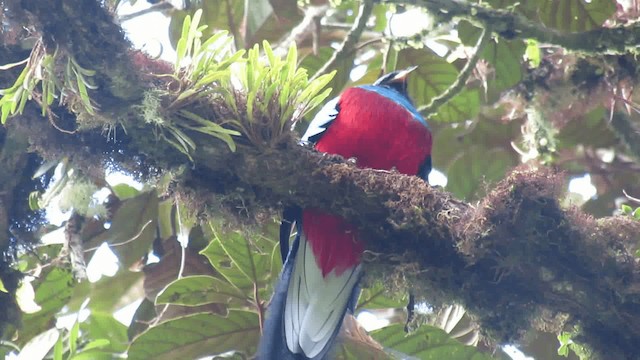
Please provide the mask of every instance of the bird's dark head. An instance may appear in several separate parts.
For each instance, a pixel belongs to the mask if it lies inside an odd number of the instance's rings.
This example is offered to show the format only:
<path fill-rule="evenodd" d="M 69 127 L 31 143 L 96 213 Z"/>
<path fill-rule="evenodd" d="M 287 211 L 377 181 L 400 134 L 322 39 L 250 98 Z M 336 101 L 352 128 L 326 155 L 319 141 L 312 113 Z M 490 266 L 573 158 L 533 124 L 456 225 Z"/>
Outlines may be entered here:
<path fill-rule="evenodd" d="M 373 85 L 377 86 L 381 86 L 385 87 L 390 88 L 398 92 L 405 97 L 409 98 L 407 91 L 407 76 L 413 71 L 417 68 L 417 66 L 413 66 L 402 70 L 397 70 L 384 75 L 375 81 Z"/>

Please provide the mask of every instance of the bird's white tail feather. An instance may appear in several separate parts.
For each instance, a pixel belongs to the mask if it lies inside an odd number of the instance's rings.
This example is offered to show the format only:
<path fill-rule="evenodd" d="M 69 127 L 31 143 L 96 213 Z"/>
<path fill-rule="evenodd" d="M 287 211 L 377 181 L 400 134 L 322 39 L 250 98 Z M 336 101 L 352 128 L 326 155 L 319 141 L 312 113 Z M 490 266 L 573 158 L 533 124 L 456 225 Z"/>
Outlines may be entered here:
<path fill-rule="evenodd" d="M 306 357 L 313 358 L 322 352 L 334 336 L 343 319 L 346 308 L 351 298 L 354 287 L 359 279 L 361 268 L 360 264 L 337 275 L 333 271 L 323 278 L 321 270 L 316 261 L 310 245 L 302 233 L 288 290 L 284 313 L 284 320 L 285 336 L 289 350 L 295 353 L 304 353 Z"/>

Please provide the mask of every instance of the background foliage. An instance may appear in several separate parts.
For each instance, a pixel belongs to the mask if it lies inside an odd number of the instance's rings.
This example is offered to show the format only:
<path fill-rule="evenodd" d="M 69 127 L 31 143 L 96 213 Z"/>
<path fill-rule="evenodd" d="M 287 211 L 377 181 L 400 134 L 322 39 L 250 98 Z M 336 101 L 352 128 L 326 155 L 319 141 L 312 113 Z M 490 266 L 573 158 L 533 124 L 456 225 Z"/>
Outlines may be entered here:
<path fill-rule="evenodd" d="M 151 10 L 169 18 L 168 36 L 178 55 L 173 64 L 155 63 L 152 77 L 145 82 L 169 78 L 173 87 L 146 93 L 137 110 L 146 124 L 154 125 L 155 152 L 177 149 L 181 155 L 174 161 L 188 165 L 197 146 L 192 133 L 210 135 L 235 152 L 245 139 L 266 150 L 279 144 L 291 125 L 303 129 L 318 104 L 346 87 L 371 82 L 385 71 L 417 65 L 408 89 L 416 105 L 428 117 L 434 136 L 433 167 L 446 176 L 445 190 L 470 203 L 478 202 L 497 181 L 519 163 L 531 162 L 555 168 L 570 179 L 588 174 L 596 195 L 583 197 L 573 192 L 565 200 L 567 206 L 579 206 L 596 217 L 620 212 L 640 219 L 634 195 L 640 194 L 637 105 L 633 89 L 638 77 L 635 53 L 606 48 L 606 38 L 593 31 L 626 25 L 637 18 L 640 8 L 635 0 L 566 0 L 474 1 L 470 3 L 531 19 L 540 33 L 556 36 L 583 32 L 584 48 L 572 52 L 554 42 L 545 43 L 502 29 L 484 32 L 482 23 L 450 18 L 421 6 L 341 0 L 199 0 L 178 4 L 154 0 Z M 223 207 L 209 206 L 201 213 L 201 200 L 187 192 L 174 192 L 173 184 L 185 168 L 159 163 L 145 174 L 132 174 L 145 182 L 137 187 L 108 178 L 105 171 L 94 171 L 46 149 L 41 157 L 23 158 L 23 174 L 0 173 L 0 183 L 12 190 L 18 182 L 29 196 L 15 196 L 26 214 L 65 212 L 64 222 L 16 213 L 1 224 L 6 263 L 26 276 L 8 270 L 2 279 L 3 302 L 8 303 L 0 352 L 26 359 L 112 359 L 126 355 L 129 359 L 222 358 L 249 358 L 254 357 L 271 290 L 282 266 L 277 242 L 278 218 L 273 211 L 253 212 L 239 207 L 231 218 Z M 347 319 L 336 355 L 340 359 L 384 359 L 406 357 L 421 359 L 483 359 L 507 357 L 458 304 L 431 305 L 430 298 L 420 298 L 416 317 L 406 326 L 407 286 L 367 278 L 357 311 L 370 311 L 387 324 L 367 334 L 353 319 Z M 54 110 L 66 105 L 78 129 L 99 127 L 118 153 L 118 134 L 136 130 L 121 114 L 113 118 L 100 115 L 113 99 L 91 97 L 101 80 L 92 67 L 98 65 L 60 49 L 53 52 L 45 39 L 36 43 L 11 22 L 11 12 L 2 14 L 8 25 L 1 35 L 5 47 L 29 48 L 27 60 L 7 58 L 0 100 L 2 123 L 19 122 L 31 103 L 56 129 L 66 132 L 69 121 Z M 590 351 L 570 341 L 576 329 L 530 329 L 519 347 L 534 358 L 588 357 Z M 105 242 L 117 257 L 118 271 L 98 279 L 91 278 L 91 258 Z M 27 151 L 27 141 L 1 133 L 3 162 Z M 223 99 L 220 109 L 212 110 L 223 122 L 211 123 L 200 110 L 204 100 Z M 128 305 L 134 319 L 121 321 L 113 315 Z M 260 121 L 271 114 L 281 114 L 276 128 Z M 116 13 L 125 1 L 106 1 L 104 5 Z M 120 21 L 138 21 L 144 14 L 120 15 Z M 438 108 L 431 106 L 445 93 L 449 93 Z M 119 170 L 115 163 L 106 164 L 110 171 Z M 132 90 L 116 88 L 116 95 Z"/>

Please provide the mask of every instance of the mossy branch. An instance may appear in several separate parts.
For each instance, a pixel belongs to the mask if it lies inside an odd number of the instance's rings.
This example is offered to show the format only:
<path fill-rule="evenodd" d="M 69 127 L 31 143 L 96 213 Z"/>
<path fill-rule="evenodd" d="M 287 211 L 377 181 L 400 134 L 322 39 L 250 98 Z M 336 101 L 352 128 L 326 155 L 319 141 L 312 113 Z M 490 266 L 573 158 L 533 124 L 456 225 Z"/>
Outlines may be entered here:
<path fill-rule="evenodd" d="M 623 54 L 633 52 L 640 43 L 640 23 L 636 22 L 627 26 L 619 26 L 608 28 L 599 28 L 584 32 L 564 33 L 546 27 L 541 24 L 509 10 L 495 9 L 476 3 L 457 0 L 385 0 L 386 3 L 409 4 L 424 7 L 436 16 L 446 21 L 455 18 L 464 18 L 485 27 L 490 25 L 496 33 L 507 39 L 517 38 L 524 39 L 534 39 L 541 43 L 551 44 L 563 47 L 567 50 L 596 54 Z"/>
<path fill-rule="evenodd" d="M 244 206 L 252 208 L 280 208 L 284 203 L 323 209 L 343 216 L 362 230 L 367 243 L 369 271 L 389 277 L 407 276 L 421 295 L 432 301 L 458 301 L 466 305 L 480 320 L 484 329 L 498 342 L 517 340 L 520 334 L 545 318 L 547 312 L 569 314 L 568 324 L 580 324 L 582 340 L 606 358 L 625 358 L 635 354 L 640 336 L 640 268 L 633 257 L 640 223 L 628 217 L 610 217 L 596 220 L 574 209 L 561 208 L 558 200 L 562 195 L 562 179 L 548 169 L 517 168 L 502 181 L 476 206 L 455 199 L 451 194 L 429 186 L 420 179 L 393 172 L 361 169 L 339 157 L 323 155 L 297 145 L 294 138 L 286 138 L 275 147 L 260 150 L 242 143 L 234 154 L 223 141 L 213 141 L 208 134 L 185 131 L 197 145 L 193 155 L 193 169 L 182 180 L 181 187 L 193 189 L 204 199 L 241 199 Z M 38 111 L 28 107 L 21 119 L 13 124 L 17 136 L 28 138 L 31 148 L 49 158 L 69 156 L 77 166 L 100 167 L 106 161 L 119 163 L 133 170 L 178 167 L 188 162 L 177 150 L 149 139 L 154 126 L 141 121 L 133 122 L 117 143 L 107 141 L 99 129 L 82 130 L 74 134 L 63 134 L 41 119 Z M 113 61 L 115 55 L 93 45 L 100 42 L 80 36 L 70 52 L 83 62 L 102 56 L 91 68 L 113 86 L 118 84 L 105 61 Z M 513 20 L 514 14 L 492 10 L 456 1 L 413 1 L 450 10 L 450 15 L 489 19 L 490 14 Z M 25 0 L 43 32 L 62 18 L 47 19 L 43 11 L 52 11 L 51 6 L 61 6 L 61 1 L 46 2 Z M 65 44 L 71 35 L 64 29 L 60 38 L 55 31 L 48 34 L 50 45 Z M 112 102 L 126 108 L 126 101 L 112 101 L 116 94 L 103 87 L 96 90 L 103 100 L 110 97 Z M 189 109 L 193 112 L 220 107 L 221 103 L 207 103 L 203 100 Z M 75 14 L 73 21 L 102 21 Z M 497 33 L 510 30 L 498 21 Z M 127 57 L 114 67 L 130 63 Z"/>
<path fill-rule="evenodd" d="M 123 101 L 139 100 L 142 93 L 141 79 L 140 75 L 134 71 L 134 67 L 128 54 L 131 50 L 131 45 L 125 38 L 124 33 L 111 14 L 97 1 L 73 0 L 54 0 L 50 1 L 30 0 L 19 2 L 22 8 L 9 8 L 14 14 L 23 14 L 25 9 L 29 14 L 29 20 L 19 18 L 15 20 L 33 24 L 41 34 L 47 53 L 53 53 L 57 48 L 61 47 L 83 67 L 97 72 L 96 85 L 108 91 L 100 93 L 107 96 L 111 99 L 96 99 L 104 107 L 114 98 Z"/>

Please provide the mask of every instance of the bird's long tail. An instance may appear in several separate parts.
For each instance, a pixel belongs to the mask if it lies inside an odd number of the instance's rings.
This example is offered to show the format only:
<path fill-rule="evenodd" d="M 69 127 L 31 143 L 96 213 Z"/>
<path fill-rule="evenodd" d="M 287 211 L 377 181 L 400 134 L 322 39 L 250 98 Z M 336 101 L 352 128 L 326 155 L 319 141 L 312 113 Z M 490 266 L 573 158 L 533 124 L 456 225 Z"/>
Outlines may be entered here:
<path fill-rule="evenodd" d="M 360 275 L 360 264 L 338 275 L 333 273 L 323 277 L 314 257 L 310 246 L 299 228 L 283 269 L 270 304 L 258 353 L 258 360 L 316 360 L 325 359 L 339 331 L 346 310 L 353 311 L 359 292 L 357 285 Z"/>

